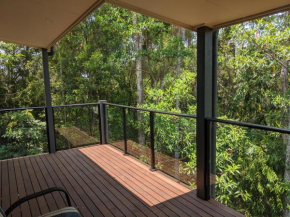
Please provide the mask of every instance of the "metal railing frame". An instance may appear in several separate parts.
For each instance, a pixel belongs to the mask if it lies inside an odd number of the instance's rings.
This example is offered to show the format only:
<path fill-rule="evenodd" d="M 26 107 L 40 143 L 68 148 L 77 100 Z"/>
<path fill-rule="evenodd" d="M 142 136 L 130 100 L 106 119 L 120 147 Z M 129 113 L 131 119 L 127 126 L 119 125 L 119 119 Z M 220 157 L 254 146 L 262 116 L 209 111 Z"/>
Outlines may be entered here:
<path fill-rule="evenodd" d="M 188 118 L 192 118 L 196 119 L 195 115 L 186 114 L 182 113 L 178 113 L 162 111 L 158 110 L 148 109 L 138 107 L 128 106 L 112 103 L 106 103 L 106 105 L 117 107 L 118 107 L 123 110 L 122 111 L 123 127 L 123 131 L 124 137 L 123 135 L 124 141 L 124 154 L 126 155 L 128 154 L 127 141 L 127 129 L 126 124 L 127 120 L 126 110 L 135 110 L 140 111 L 149 112 L 150 120 L 150 151 L 151 157 L 150 166 L 150 170 L 154 171 L 156 170 L 155 161 L 155 114 L 159 114 L 170 115 L 175 116 Z"/>
<path fill-rule="evenodd" d="M 0 109 L 0 113 L 9 112 L 13 112 L 29 110 L 42 110 L 42 108 L 45 112 L 45 117 L 47 136 L 48 142 L 47 147 L 50 153 L 51 153 L 50 146 L 50 142 L 48 124 L 48 117 L 47 106 L 32 106 L 34 107 L 16 108 Z M 52 106 L 53 123 L 54 121 L 54 109 L 57 108 L 75 107 L 84 106 L 98 106 L 99 119 L 99 123 L 101 118 L 100 115 L 100 102 L 97 103 L 86 103 L 72 104 L 60 105 Z M 53 126 L 54 134 L 55 132 L 55 122 Z M 101 133 L 101 126 L 99 126 L 99 130 Z M 57 147 L 56 145 L 56 150 L 54 151 L 57 151 Z M 56 139 L 55 141 L 55 145 L 56 143 Z M 100 135 L 101 137 L 101 134 Z"/>
<path fill-rule="evenodd" d="M 101 99 L 98 103 L 85 103 L 64 105 L 60 105 L 52 106 L 52 112 L 54 117 L 54 108 L 60 108 L 86 106 L 98 106 L 98 113 L 100 140 L 101 144 L 109 144 L 108 131 L 108 117 L 107 106 L 112 106 L 121 108 L 122 114 L 122 118 L 124 146 L 124 154 L 128 155 L 127 132 L 127 110 L 136 110 L 140 111 L 149 112 L 150 118 L 150 151 L 151 155 L 150 170 L 156 170 L 155 161 L 155 114 L 159 114 L 170 115 L 179 117 L 192 118 L 196 119 L 196 115 L 185 114 L 181 113 L 168 112 L 157 110 L 128 106 L 111 103 Z M 290 134 L 290 130 L 286 129 L 268 126 L 262 125 L 229 120 L 222 119 L 211 117 L 205 117 L 204 120 L 206 124 L 206 144 L 211 144 L 212 140 L 212 130 L 215 130 L 215 123 L 219 123 L 226 124 L 260 130 L 285 134 Z M 29 110 L 33 110 L 44 109 L 47 117 L 47 107 L 45 106 L 40 106 L 36 107 L 16 108 L 0 109 L 0 113 L 20 111 Z M 207 188 L 210 189 L 211 188 L 210 183 L 207 183 Z M 217 150 L 210 150 L 215 152 Z M 46 125 L 47 123 L 47 118 L 46 119 Z M 216 162 L 211 162 L 211 164 Z M 55 131 L 55 124 L 54 129 Z M 47 134 L 48 137 L 48 131 Z"/>
<path fill-rule="evenodd" d="M 290 134 L 290 130 L 274 127 L 256 124 L 242 122 L 222 119 L 211 117 L 205 117 L 204 119 L 206 128 L 205 130 L 206 134 L 205 136 L 206 140 L 205 142 L 210 148 L 210 160 L 209 164 L 212 170 L 212 164 L 216 164 L 214 156 L 212 152 L 216 152 L 216 148 L 212 149 L 212 144 L 216 138 L 216 123 L 220 123 L 233 125 L 252 129 L 256 129 L 266 131 L 281 133 L 286 134 Z M 127 142 L 126 111 L 129 110 L 137 110 L 142 111 L 149 112 L 150 116 L 150 140 L 151 157 L 150 170 L 156 170 L 155 163 L 155 154 L 154 133 L 155 133 L 154 128 L 155 123 L 154 120 L 155 114 L 161 114 L 182 117 L 192 118 L 196 119 L 196 115 L 184 114 L 182 113 L 166 112 L 158 110 L 147 109 L 136 107 L 122 105 L 111 103 L 106 103 L 106 105 L 118 107 L 122 109 L 124 137 L 124 154 L 128 154 Z M 211 186 L 210 182 L 206 182 L 206 187 L 210 192 L 210 196 L 214 196 L 216 194 L 213 190 L 215 187 L 213 183 Z M 215 173 L 214 171 L 210 170 L 210 173 Z M 210 177 L 207 178 L 210 179 Z"/>

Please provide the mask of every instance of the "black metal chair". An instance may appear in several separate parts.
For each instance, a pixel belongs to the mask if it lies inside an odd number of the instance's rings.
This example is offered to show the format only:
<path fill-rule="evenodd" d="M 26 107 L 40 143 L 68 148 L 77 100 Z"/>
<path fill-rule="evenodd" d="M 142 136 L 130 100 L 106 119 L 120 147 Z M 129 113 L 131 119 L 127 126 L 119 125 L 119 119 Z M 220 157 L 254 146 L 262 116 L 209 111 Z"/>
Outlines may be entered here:
<path fill-rule="evenodd" d="M 9 215 L 12 211 L 23 203 L 24 203 L 30 200 L 56 191 L 63 192 L 65 195 L 67 202 L 68 207 L 61 209 L 42 215 L 42 217 L 81 217 L 80 213 L 78 212 L 76 208 L 72 207 L 70 199 L 68 192 L 63 189 L 64 188 L 57 187 L 53 187 L 27 196 L 20 199 L 10 206 L 4 213 L 3 213 L 0 208 L 0 217 L 2 216 L 4 217 Z"/>

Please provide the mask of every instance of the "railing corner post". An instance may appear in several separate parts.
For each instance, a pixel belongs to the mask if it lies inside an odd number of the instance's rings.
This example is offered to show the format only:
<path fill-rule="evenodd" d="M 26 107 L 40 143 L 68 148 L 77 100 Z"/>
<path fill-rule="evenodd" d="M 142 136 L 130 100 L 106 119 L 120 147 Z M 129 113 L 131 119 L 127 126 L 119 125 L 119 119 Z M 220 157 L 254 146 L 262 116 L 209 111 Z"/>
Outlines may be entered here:
<path fill-rule="evenodd" d="M 126 113 L 126 108 L 124 107 L 122 108 L 123 116 L 123 125 L 124 141 L 124 154 L 126 155 L 128 154 L 127 145 L 127 132 L 126 127 L 127 123 L 125 122 L 127 122 Z"/>
<path fill-rule="evenodd" d="M 100 130 L 100 135 L 101 139 L 100 143 L 103 144 L 107 144 L 108 142 L 108 126 L 107 109 L 107 101 L 105 100 L 100 100 L 99 103 L 99 112 Z"/>
<path fill-rule="evenodd" d="M 154 171 L 156 170 L 155 163 L 155 146 L 154 142 L 155 138 L 154 125 L 154 116 L 155 116 L 154 112 L 151 111 L 150 114 L 150 140 L 151 148 L 150 146 L 151 152 L 151 170 Z"/>
<path fill-rule="evenodd" d="M 51 93 L 50 78 L 49 71 L 48 54 L 47 49 L 42 49 L 43 72 L 44 78 L 45 95 L 46 107 L 45 111 L 46 115 L 47 134 L 48 140 L 48 145 L 49 153 L 55 153 L 57 150 L 56 145 L 55 130 L 54 121 L 54 117 L 52 103 Z"/>

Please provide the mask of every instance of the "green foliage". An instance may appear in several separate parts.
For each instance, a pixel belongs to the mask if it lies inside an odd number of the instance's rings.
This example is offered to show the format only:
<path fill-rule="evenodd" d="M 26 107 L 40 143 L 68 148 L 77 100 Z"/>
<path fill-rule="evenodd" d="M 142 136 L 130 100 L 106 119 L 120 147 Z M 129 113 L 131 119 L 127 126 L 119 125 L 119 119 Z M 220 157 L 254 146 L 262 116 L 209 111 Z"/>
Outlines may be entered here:
<path fill-rule="evenodd" d="M 279 133 L 271 133 L 255 130 L 250 130 L 223 124 L 219 124 L 217 130 L 217 179 L 216 187 L 217 199 L 226 204 L 244 213 L 249 216 L 280 216 L 286 205 L 284 197 L 289 191 L 290 184 L 284 182 L 281 168 L 283 168 L 284 157 L 281 149 L 277 149 L 278 146 L 283 146 Z M 276 143 L 276 148 L 272 147 Z"/>
<path fill-rule="evenodd" d="M 46 126 L 45 122 L 35 119 L 30 110 L 25 111 L 21 112 L 4 113 L 6 114 L 1 118 L 2 128 L 4 132 L 1 138 L 0 153 L 1 159 L 11 158 L 21 156 L 36 154 L 41 153 L 47 151 L 47 145 Z"/>
<path fill-rule="evenodd" d="M 225 114 L 231 118 L 248 122 L 274 126 L 281 127 L 281 119 L 285 117 L 290 104 L 289 97 L 289 90 L 285 93 L 281 94 L 282 85 L 281 78 L 281 71 L 283 64 L 289 70 L 288 62 L 290 59 L 289 38 L 290 34 L 289 19 L 289 15 L 281 14 L 268 17 L 250 22 L 244 23 L 221 30 L 219 41 L 219 105 L 219 110 L 222 115 Z"/>
<path fill-rule="evenodd" d="M 284 85 L 281 79 L 281 71 L 283 66 L 289 69 L 288 63 L 290 55 L 289 48 L 289 15 L 280 14 L 226 28 L 220 31 L 219 44 L 219 76 L 218 80 L 219 90 L 218 109 L 221 116 L 225 115 L 229 118 L 252 123 L 288 128 L 287 119 L 289 115 L 289 89 L 283 92 Z M 219 124 L 217 134 L 217 199 L 225 203 L 248 216 L 282 216 L 287 204 L 285 199 L 289 191 L 289 180 L 284 180 L 285 162 L 285 143 L 282 139 L 288 136 L 275 133 L 269 133 Z M 289 75 L 285 84 L 289 84 Z"/>
<path fill-rule="evenodd" d="M 43 93 L 44 87 L 42 75 L 42 71 L 41 58 L 39 50 L 34 49 L 26 47 L 8 43 L 0 42 L 0 108 L 5 108 L 42 105 L 44 104 L 44 97 Z"/>

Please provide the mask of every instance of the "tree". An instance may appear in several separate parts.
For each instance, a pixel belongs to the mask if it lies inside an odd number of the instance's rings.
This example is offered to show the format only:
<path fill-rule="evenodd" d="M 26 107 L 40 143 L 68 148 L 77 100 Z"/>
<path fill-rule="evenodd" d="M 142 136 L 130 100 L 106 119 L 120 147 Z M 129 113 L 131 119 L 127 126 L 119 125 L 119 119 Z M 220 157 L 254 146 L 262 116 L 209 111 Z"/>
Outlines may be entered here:
<path fill-rule="evenodd" d="M 22 112 L 9 112 L 4 114 L 1 119 L 2 126 L 6 126 L 1 133 L 2 135 L 0 139 L 0 153 L 1 159 L 11 158 L 28 155 L 38 154 L 47 151 L 47 147 L 46 126 L 45 122 L 35 119 L 31 111 L 27 110 Z"/>
<path fill-rule="evenodd" d="M 40 90 L 44 89 L 42 74 L 41 62 L 40 60 L 41 56 L 39 51 L 35 49 L 8 43 L 0 42 L 0 64 L 1 62 L 0 71 L 0 96 L 1 108 L 11 108 L 16 107 L 42 105 L 44 104 L 44 95 Z"/>
<path fill-rule="evenodd" d="M 143 82 L 142 63 L 142 49 L 143 45 L 142 40 L 143 36 L 142 35 L 142 30 L 138 30 L 135 34 L 134 40 L 134 44 L 136 55 L 136 67 L 137 87 L 137 105 L 141 107 L 142 107 L 143 103 L 144 93 L 143 86 Z M 138 128 L 138 143 L 142 145 L 144 145 L 145 141 L 145 138 L 144 131 L 140 125 Z M 138 24 L 138 15 L 134 13 L 133 16 L 133 25 L 137 26 Z M 142 113 L 139 111 L 137 111 L 137 119 L 138 123 L 142 123 Z"/>
<path fill-rule="evenodd" d="M 221 34 L 219 50 L 219 116 L 227 114 L 227 118 L 237 119 L 248 122 L 280 127 L 288 127 L 280 123 L 284 113 L 288 115 L 289 103 L 289 92 L 281 95 L 281 81 L 280 74 L 283 67 L 283 60 L 289 59 L 289 28 L 282 25 L 287 17 L 284 13 L 251 22 L 230 27 L 222 30 Z M 222 159 L 229 159 L 217 166 L 218 172 L 218 199 L 251 216 L 281 216 L 287 205 L 285 198 L 289 191 L 289 182 L 284 178 L 285 164 L 285 155 L 284 151 L 286 147 L 281 134 L 265 133 L 248 129 L 244 132 L 243 139 L 235 141 L 233 136 L 228 137 L 228 141 L 222 139 L 226 136 L 218 130 L 218 145 L 217 162 L 222 162 Z M 250 209 L 245 209 L 247 201 L 252 204 Z M 228 196 L 234 193 L 240 193 L 232 198 Z M 239 165 L 239 157 L 244 160 Z M 249 158 L 251 162 L 244 164 Z M 270 201 L 266 205 L 263 201 Z M 222 130 L 225 126 L 217 128 Z M 231 128 L 227 132 L 230 134 Z M 243 133 L 233 133 L 238 135 Z"/>

